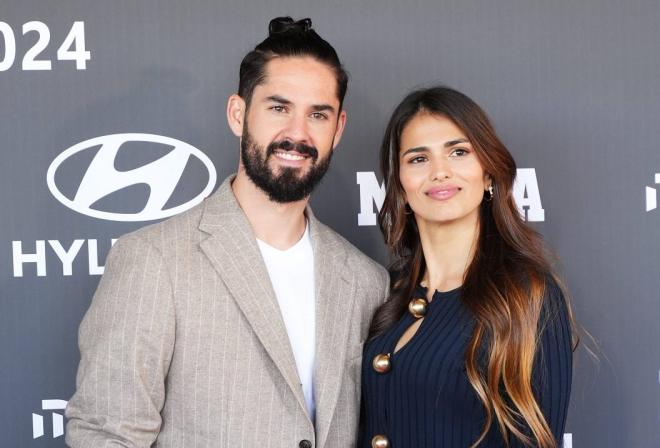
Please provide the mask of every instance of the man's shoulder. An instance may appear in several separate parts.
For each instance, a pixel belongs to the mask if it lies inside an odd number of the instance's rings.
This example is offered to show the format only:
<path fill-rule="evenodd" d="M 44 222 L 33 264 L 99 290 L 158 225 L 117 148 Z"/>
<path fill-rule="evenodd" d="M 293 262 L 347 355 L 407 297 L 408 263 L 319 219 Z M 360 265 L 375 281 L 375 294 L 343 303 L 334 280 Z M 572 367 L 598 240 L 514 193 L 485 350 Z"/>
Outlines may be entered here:
<path fill-rule="evenodd" d="M 199 232 L 198 228 L 204 208 L 204 200 L 203 202 L 184 212 L 157 223 L 147 225 L 136 230 L 125 234 L 119 238 L 117 243 L 125 246 L 130 245 L 150 245 L 162 251 L 164 251 L 175 246 L 188 245 L 199 240 Z"/>

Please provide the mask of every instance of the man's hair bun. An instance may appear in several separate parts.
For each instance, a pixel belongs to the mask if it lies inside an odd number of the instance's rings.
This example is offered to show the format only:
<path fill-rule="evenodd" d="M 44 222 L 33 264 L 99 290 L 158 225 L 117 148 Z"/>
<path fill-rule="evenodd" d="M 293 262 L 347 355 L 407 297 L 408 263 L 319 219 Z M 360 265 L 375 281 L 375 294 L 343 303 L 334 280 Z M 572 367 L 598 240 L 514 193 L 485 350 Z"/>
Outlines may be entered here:
<path fill-rule="evenodd" d="M 275 57 L 310 57 L 321 63 L 325 64 L 335 72 L 337 83 L 337 97 L 342 105 L 347 88 L 348 76 L 341 63 L 334 48 L 318 34 L 312 27 L 312 21 L 309 17 L 295 21 L 289 15 L 270 19 L 268 37 L 255 46 L 254 50 L 250 52 L 244 57 L 239 70 L 239 83 L 238 94 L 249 106 L 255 86 L 264 82 L 266 78 L 266 64 Z"/>
<path fill-rule="evenodd" d="M 269 24 L 269 38 L 279 34 L 299 33 L 301 34 L 309 31 L 312 27 L 312 23 L 311 19 L 307 18 L 295 21 L 290 17 L 278 17 L 271 20 Z"/>

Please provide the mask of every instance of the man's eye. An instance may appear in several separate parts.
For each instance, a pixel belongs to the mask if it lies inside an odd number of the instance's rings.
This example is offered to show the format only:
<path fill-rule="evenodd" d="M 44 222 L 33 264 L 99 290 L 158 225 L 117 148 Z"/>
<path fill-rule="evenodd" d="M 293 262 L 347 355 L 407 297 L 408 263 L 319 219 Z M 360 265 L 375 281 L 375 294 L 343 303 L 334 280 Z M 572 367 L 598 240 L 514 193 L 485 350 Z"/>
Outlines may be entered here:
<path fill-rule="evenodd" d="M 319 112 L 315 112 L 311 114 L 312 118 L 319 120 L 323 120 L 327 119 L 327 115 L 323 113 Z"/>
<path fill-rule="evenodd" d="M 277 105 L 275 106 L 271 106 L 270 109 L 276 112 L 283 112 L 287 109 L 284 108 L 286 107 L 281 105 Z"/>

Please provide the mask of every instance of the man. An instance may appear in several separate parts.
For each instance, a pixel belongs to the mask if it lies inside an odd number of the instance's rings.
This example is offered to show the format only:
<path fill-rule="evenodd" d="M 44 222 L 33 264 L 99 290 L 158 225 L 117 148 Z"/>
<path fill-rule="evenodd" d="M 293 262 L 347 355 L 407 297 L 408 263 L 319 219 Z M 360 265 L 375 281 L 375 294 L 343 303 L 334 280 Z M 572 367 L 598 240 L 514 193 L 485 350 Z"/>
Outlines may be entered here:
<path fill-rule="evenodd" d="M 179 216 L 120 238 L 109 254 L 104 275 L 79 331 L 81 357 L 76 391 L 67 408 L 67 443 L 73 447 L 119 446 L 216 447 L 353 447 L 359 411 L 361 352 L 371 315 L 387 294 L 388 273 L 316 219 L 307 205 L 310 193 L 324 175 L 347 119 L 342 104 L 348 80 L 333 48 L 312 30 L 309 18 L 295 23 L 289 17 L 271 20 L 269 36 L 242 60 L 238 94 L 228 98 L 227 116 L 230 128 L 240 139 L 239 173 L 226 179 L 217 192 L 199 206 Z"/>

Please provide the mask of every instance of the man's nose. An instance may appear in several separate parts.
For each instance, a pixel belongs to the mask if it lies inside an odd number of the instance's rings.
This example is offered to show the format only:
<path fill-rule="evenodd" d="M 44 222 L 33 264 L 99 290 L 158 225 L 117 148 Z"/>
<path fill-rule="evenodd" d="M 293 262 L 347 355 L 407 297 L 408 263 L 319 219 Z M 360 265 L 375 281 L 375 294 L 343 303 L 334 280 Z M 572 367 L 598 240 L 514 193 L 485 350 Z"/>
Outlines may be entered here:
<path fill-rule="evenodd" d="M 311 144 L 310 139 L 308 121 L 306 115 L 302 114 L 292 114 L 284 131 L 283 137 L 290 139 L 292 141 L 299 143 Z"/>

